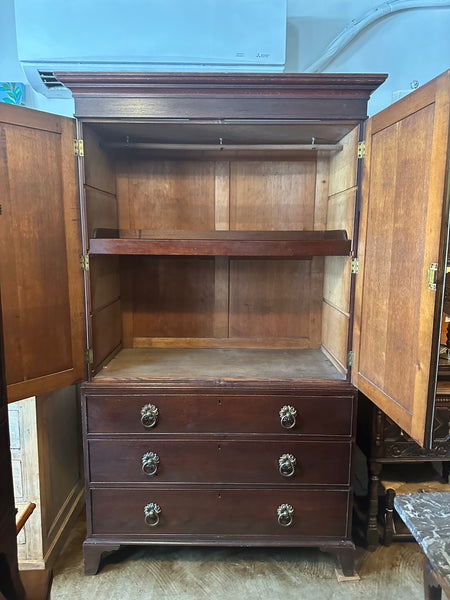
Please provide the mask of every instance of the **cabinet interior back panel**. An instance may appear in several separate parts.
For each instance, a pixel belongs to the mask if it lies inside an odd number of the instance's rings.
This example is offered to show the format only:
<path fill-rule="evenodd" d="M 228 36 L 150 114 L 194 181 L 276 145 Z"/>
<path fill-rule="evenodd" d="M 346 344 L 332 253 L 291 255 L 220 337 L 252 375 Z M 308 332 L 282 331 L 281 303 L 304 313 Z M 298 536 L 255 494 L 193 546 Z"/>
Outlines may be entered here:
<path fill-rule="evenodd" d="M 316 182 L 316 161 L 295 161 L 291 162 L 271 161 L 235 161 L 230 164 L 230 230 L 314 230 L 314 205 Z"/>
<path fill-rule="evenodd" d="M 133 257 L 121 263 L 132 272 L 133 337 L 172 337 L 176 338 L 213 337 L 214 331 L 214 301 L 215 267 L 214 258 L 166 257 L 145 257 Z"/>
<path fill-rule="evenodd" d="M 72 351 L 69 338 L 64 334 L 71 329 L 69 306 L 64 210 L 61 203 L 62 183 L 60 142 L 58 133 L 16 126 L 8 126 L 0 130 L 6 155 L 0 157 L 0 180 L 10 182 L 9 187 L 2 190 L 3 213 L 1 217 L 0 250 L 5 257 L 13 253 L 14 259 L 3 265 L 1 276 L 7 382 L 11 384 L 50 373 L 63 371 L 72 367 Z M 45 231 L 47 235 L 41 236 L 39 231 Z M 34 307 L 26 311 L 24 307 Z"/>
<path fill-rule="evenodd" d="M 320 290 L 315 289 L 313 283 L 313 261 L 263 260 L 241 260 L 230 260 L 230 337 L 291 338 L 302 338 L 302 347 L 310 347 L 310 331 L 313 312 L 316 320 L 320 314 Z M 310 285 L 304 285 L 306 280 Z"/>
<path fill-rule="evenodd" d="M 129 163 L 126 197 L 120 199 L 121 203 L 125 202 L 129 205 L 124 207 L 123 214 L 129 214 L 129 227 L 133 229 L 166 230 L 215 230 L 214 200 L 215 196 L 215 164 L 211 161 L 169 161 L 136 160 Z M 121 228 L 126 225 L 121 222 Z"/>
<path fill-rule="evenodd" d="M 235 347 L 319 347 L 321 336 L 321 307 L 323 280 L 323 259 L 305 260 L 229 260 L 225 257 L 205 259 L 134 257 L 122 260 L 122 282 L 125 278 L 128 285 L 122 287 L 123 305 L 129 307 L 123 320 L 125 346 L 214 346 L 218 344 Z M 120 226 L 147 229 L 293 230 L 314 229 L 316 191 L 316 162 L 312 160 L 302 161 L 198 161 L 152 160 L 144 158 L 134 160 L 130 158 L 118 162 L 117 188 L 119 195 Z"/>

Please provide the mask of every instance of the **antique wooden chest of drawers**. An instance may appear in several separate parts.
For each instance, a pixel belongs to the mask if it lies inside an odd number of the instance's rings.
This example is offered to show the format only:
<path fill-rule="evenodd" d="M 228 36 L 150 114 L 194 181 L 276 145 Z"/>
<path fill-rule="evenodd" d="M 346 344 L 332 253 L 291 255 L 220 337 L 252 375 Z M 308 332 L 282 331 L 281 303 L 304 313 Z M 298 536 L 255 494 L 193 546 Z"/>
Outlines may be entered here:
<path fill-rule="evenodd" d="M 116 548 L 121 544 L 164 543 L 251 545 L 317 545 L 337 553 L 346 571 L 352 570 L 353 545 L 350 539 L 351 513 L 351 457 L 354 434 L 355 396 L 353 388 L 343 381 L 331 386 L 297 382 L 294 386 L 255 385 L 155 385 L 150 383 L 106 384 L 96 380 L 82 388 L 87 490 L 88 535 L 85 544 L 86 573 L 96 573 L 102 552 Z"/>

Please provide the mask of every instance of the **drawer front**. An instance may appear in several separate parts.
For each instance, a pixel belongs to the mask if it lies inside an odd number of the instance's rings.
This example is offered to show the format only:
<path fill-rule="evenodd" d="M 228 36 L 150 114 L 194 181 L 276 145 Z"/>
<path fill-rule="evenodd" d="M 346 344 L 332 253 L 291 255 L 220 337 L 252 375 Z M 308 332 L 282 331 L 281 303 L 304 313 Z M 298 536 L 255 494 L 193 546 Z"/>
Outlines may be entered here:
<path fill-rule="evenodd" d="M 270 396 L 256 395 L 240 396 L 187 394 L 179 395 L 164 394 L 158 395 L 145 394 L 141 395 L 116 395 L 104 396 L 87 394 L 86 399 L 86 419 L 88 433 L 182 433 L 271 433 L 333 435 L 351 435 L 353 416 L 353 399 L 351 395 L 343 396 Z M 281 423 L 280 410 L 285 406 L 293 406 L 296 410 L 295 425 L 291 428 L 284 428 Z M 157 408 L 158 413 L 154 420 L 144 417 L 147 427 L 141 422 L 141 409 L 150 404 Z M 286 425 L 293 424 L 287 419 Z M 148 426 L 154 422 L 154 426 Z"/>
<path fill-rule="evenodd" d="M 90 481 L 95 482 L 149 482 L 157 484 L 166 482 L 177 483 L 238 483 L 313 484 L 348 485 L 351 447 L 350 442 L 331 442 L 291 441 L 288 437 L 285 441 L 268 442 L 225 440 L 207 441 L 165 440 L 155 439 L 146 441 L 138 440 L 92 440 L 88 441 L 90 470 Z M 286 454 L 291 455 L 284 458 L 280 463 L 279 459 Z"/>
<path fill-rule="evenodd" d="M 345 537 L 347 533 L 347 519 L 348 493 L 344 491 L 318 491 L 242 489 L 238 490 L 186 490 L 169 488 L 149 491 L 138 489 L 96 489 L 91 492 L 93 535 L 126 535 L 156 539 L 172 535 L 187 535 L 198 536 L 207 535 L 254 536 L 275 535 L 283 538 L 318 537 Z M 293 507 L 292 521 L 290 525 L 279 524 L 277 510 L 283 503 Z M 155 502 L 161 509 L 156 526 L 146 523 L 145 506 Z M 148 517 L 149 523 L 156 523 L 156 517 L 150 513 Z M 282 522 L 288 523 L 288 519 L 281 517 Z"/>

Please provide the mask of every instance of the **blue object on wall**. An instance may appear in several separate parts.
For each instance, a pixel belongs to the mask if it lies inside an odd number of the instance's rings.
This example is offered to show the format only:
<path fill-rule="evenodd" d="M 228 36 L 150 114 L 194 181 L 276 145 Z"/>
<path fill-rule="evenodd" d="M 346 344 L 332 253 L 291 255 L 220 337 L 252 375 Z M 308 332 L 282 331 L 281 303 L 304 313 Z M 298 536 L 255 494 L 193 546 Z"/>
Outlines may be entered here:
<path fill-rule="evenodd" d="M 25 84 L 20 82 L 0 82 L 0 101 L 12 104 L 19 105 L 25 105 L 26 91 Z"/>

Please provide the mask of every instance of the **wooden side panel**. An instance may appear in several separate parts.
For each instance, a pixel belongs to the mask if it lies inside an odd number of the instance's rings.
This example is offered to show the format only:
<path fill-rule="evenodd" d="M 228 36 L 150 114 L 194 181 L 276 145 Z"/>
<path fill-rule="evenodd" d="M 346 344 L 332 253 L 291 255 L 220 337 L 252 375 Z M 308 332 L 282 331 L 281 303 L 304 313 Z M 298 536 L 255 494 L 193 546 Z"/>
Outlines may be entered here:
<path fill-rule="evenodd" d="M 94 314 L 104 307 L 119 299 L 120 297 L 119 257 L 115 256 L 97 255 L 99 256 L 91 256 L 90 261 L 91 285 L 91 310 Z"/>
<path fill-rule="evenodd" d="M 214 208 L 215 188 L 215 164 L 211 161 L 200 162 L 186 161 L 159 161 L 137 160 L 130 164 L 128 175 L 128 199 L 130 219 L 130 227 L 138 229 L 154 229 L 171 230 L 175 229 L 196 230 L 215 230 L 215 212 Z"/>
<path fill-rule="evenodd" d="M 355 339 L 356 358 L 354 380 L 358 387 L 420 444 L 426 439 L 427 420 L 434 397 L 435 373 L 429 369 L 436 369 L 439 335 L 439 318 L 435 329 L 436 293 L 428 288 L 427 271 L 433 262 L 440 263 L 440 280 L 445 266 L 439 253 L 446 251 L 447 235 L 445 193 L 448 164 L 448 134 L 450 103 L 450 71 L 435 80 L 373 118 L 369 125 L 366 143 L 370 145 L 366 158 L 363 193 L 363 208 L 359 254 L 361 268 L 357 280 Z M 441 235 L 441 225 L 445 234 Z"/>
<path fill-rule="evenodd" d="M 85 186 L 87 220 L 88 236 L 92 238 L 95 228 L 118 228 L 119 224 L 118 215 L 117 199 L 116 196 L 98 189 Z"/>
<path fill-rule="evenodd" d="M 40 485 L 40 500 L 42 524 L 42 550 L 46 566 L 52 565 L 59 551 L 64 543 L 83 504 L 84 481 L 82 474 L 82 459 L 78 394 L 75 385 L 36 398 L 39 473 Z"/>
<path fill-rule="evenodd" d="M 322 339 L 323 347 L 345 373 L 347 369 L 347 361 L 346 357 L 350 306 L 350 284 L 351 270 L 349 257 L 325 257 L 323 285 L 323 316 Z M 327 205 L 327 221 L 326 226 L 327 230 L 342 229 L 347 231 L 348 238 L 352 239 L 354 218 L 356 189 L 358 126 L 342 139 L 341 143 L 343 147 L 342 151 L 333 154 L 330 159 L 329 178 L 329 195 Z"/>
<path fill-rule="evenodd" d="M 85 184 L 90 187 L 96 189 L 101 190 L 112 195 L 116 195 L 116 183 L 114 173 L 114 168 L 113 163 L 108 154 L 101 148 L 99 138 L 88 125 L 83 127 L 83 133 L 84 147 L 86 160 L 84 161 L 85 175 Z"/>
<path fill-rule="evenodd" d="M 357 185 L 357 159 L 358 127 L 356 127 L 342 139 L 340 143 L 343 147 L 342 151 L 334 153 L 330 159 L 330 166 L 329 195 L 330 197 L 336 194 L 351 188 Z"/>
<path fill-rule="evenodd" d="M 42 117 L 38 111 L 2 105 L 0 109 L 0 177 L 3 192 L 0 222 L 0 273 L 4 319 L 6 366 L 10 401 L 59 388 L 85 376 L 84 353 L 84 326 L 83 279 L 79 264 L 81 250 L 80 217 L 76 162 L 73 152 L 74 125 L 73 120 L 54 115 Z M 20 114 L 26 115 L 27 126 L 20 126 Z M 12 119 L 16 124 L 7 124 Z"/>
<path fill-rule="evenodd" d="M 322 344 L 325 351 L 329 353 L 334 363 L 339 367 L 341 371 L 345 373 L 347 369 L 347 338 L 349 318 L 339 310 L 325 302 L 323 304 L 323 339 Z"/>
<path fill-rule="evenodd" d="M 118 348 L 121 342 L 122 333 L 121 326 L 121 314 L 120 299 L 106 306 L 92 315 L 92 333 L 94 356 L 94 368 L 101 364 L 114 350 Z"/>

